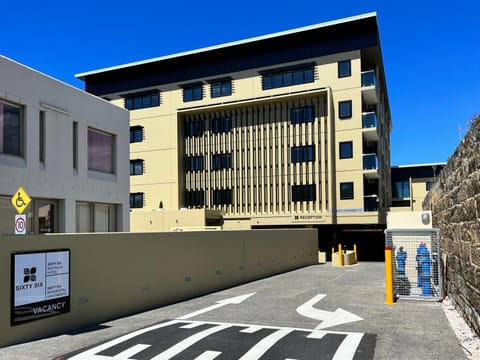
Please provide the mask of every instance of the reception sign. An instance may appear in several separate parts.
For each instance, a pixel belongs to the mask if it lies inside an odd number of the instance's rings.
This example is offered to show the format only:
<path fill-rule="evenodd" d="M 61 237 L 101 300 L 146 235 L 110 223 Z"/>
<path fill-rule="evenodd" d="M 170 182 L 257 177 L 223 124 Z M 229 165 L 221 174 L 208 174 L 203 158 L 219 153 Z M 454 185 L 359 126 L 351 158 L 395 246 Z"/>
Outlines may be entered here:
<path fill-rule="evenodd" d="M 17 252 L 11 254 L 12 278 L 12 298 L 11 321 L 12 326 L 68 312 L 70 311 L 70 249 L 62 249 L 60 250 L 51 250 L 36 252 Z"/>

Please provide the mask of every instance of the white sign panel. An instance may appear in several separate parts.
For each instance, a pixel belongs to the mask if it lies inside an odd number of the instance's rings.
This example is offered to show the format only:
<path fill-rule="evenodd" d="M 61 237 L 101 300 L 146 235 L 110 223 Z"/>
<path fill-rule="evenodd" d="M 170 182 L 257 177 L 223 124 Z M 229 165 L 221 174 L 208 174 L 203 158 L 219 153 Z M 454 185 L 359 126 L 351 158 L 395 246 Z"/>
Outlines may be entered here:
<path fill-rule="evenodd" d="M 13 280 L 12 289 L 12 305 L 11 324 L 15 325 L 45 317 L 68 312 L 70 307 L 70 250 L 50 250 L 52 251 L 12 253 L 12 266 Z"/>
<path fill-rule="evenodd" d="M 26 215 L 24 214 L 20 214 L 22 215 L 17 214 L 16 216 L 15 214 L 15 235 L 25 235 L 26 233 Z"/>

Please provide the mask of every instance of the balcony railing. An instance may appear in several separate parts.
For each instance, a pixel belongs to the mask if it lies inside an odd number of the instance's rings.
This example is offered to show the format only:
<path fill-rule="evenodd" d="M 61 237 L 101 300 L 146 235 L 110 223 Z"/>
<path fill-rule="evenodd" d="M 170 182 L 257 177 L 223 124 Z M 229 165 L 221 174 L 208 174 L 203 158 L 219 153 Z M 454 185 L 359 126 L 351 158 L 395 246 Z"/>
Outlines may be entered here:
<path fill-rule="evenodd" d="M 376 86 L 376 77 L 375 72 L 374 70 L 370 70 L 361 73 L 362 87 Z"/>
<path fill-rule="evenodd" d="M 378 196 L 376 195 L 367 195 L 369 196 L 364 196 L 364 211 L 378 211 Z"/>
<path fill-rule="evenodd" d="M 375 112 L 371 112 L 367 113 L 363 113 L 362 115 L 363 127 L 364 129 L 371 128 L 376 128 L 378 123 L 377 120 Z"/>
<path fill-rule="evenodd" d="M 376 154 L 364 154 L 363 157 L 363 169 L 366 170 L 377 170 L 378 168 L 378 159 Z"/>

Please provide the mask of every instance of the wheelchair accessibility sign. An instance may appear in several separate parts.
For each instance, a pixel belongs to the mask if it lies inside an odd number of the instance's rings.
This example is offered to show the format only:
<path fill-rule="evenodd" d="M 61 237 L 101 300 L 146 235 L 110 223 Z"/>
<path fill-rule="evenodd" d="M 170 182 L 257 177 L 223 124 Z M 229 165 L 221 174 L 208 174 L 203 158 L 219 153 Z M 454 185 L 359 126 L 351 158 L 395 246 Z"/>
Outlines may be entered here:
<path fill-rule="evenodd" d="M 31 199 L 26 192 L 22 187 L 19 187 L 15 194 L 12 196 L 11 201 L 12 204 L 19 214 L 22 214 L 31 201 Z"/>

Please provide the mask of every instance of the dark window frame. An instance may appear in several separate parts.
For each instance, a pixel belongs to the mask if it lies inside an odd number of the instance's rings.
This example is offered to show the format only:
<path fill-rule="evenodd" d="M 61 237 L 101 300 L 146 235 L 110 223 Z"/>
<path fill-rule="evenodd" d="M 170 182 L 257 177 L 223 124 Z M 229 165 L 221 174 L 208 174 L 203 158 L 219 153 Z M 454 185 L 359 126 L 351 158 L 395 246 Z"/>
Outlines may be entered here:
<path fill-rule="evenodd" d="M 211 170 L 215 170 L 229 169 L 233 168 L 232 153 L 222 153 L 218 154 L 212 154 Z"/>
<path fill-rule="evenodd" d="M 210 129 L 213 134 L 227 133 L 232 131 L 232 119 L 229 115 L 224 117 L 219 117 L 210 119 Z"/>
<path fill-rule="evenodd" d="M 204 207 L 205 205 L 205 190 L 186 190 L 184 193 L 185 198 L 184 199 L 185 205 L 187 208 L 198 207 Z"/>
<path fill-rule="evenodd" d="M 215 206 L 220 206 L 229 205 L 233 204 L 233 193 L 232 189 L 217 189 L 213 190 L 211 195 L 212 205 Z"/>
<path fill-rule="evenodd" d="M 186 156 L 185 159 L 185 171 L 188 172 L 200 171 L 204 170 L 204 156 L 202 155 L 195 155 L 193 156 Z"/>
<path fill-rule="evenodd" d="M 341 182 L 340 185 L 340 200 L 353 200 L 354 198 L 354 182 Z M 347 187 L 348 185 L 348 189 Z"/>
<path fill-rule="evenodd" d="M 220 97 L 231 96 L 232 94 L 233 88 L 232 81 L 231 77 L 226 79 L 218 79 L 212 80 L 208 83 L 210 83 L 210 94 L 211 98 L 216 98 Z"/>
<path fill-rule="evenodd" d="M 142 126 L 131 126 L 130 129 L 130 143 L 132 143 L 143 142 L 144 138 L 144 127 Z"/>
<path fill-rule="evenodd" d="M 267 90 L 284 87 L 312 83 L 315 81 L 315 63 L 307 63 L 289 67 L 268 70 L 259 72 L 262 77 L 262 90 Z"/>
<path fill-rule="evenodd" d="M 315 145 L 306 145 L 302 146 L 296 146 L 291 148 L 291 162 L 294 163 L 299 163 L 315 161 Z"/>
<path fill-rule="evenodd" d="M 184 85 L 182 86 L 183 92 L 183 102 L 187 102 L 198 101 L 203 99 L 204 92 L 203 91 L 203 83 L 195 83 L 193 84 Z"/>
<path fill-rule="evenodd" d="M 339 143 L 339 158 L 342 159 L 349 159 L 353 158 L 353 141 L 345 141 Z"/>
<path fill-rule="evenodd" d="M 314 184 L 303 184 L 299 185 L 292 185 L 291 188 L 291 192 L 292 202 L 316 201 L 316 185 Z"/>
<path fill-rule="evenodd" d="M 343 78 L 352 76 L 351 75 L 351 59 L 346 59 L 348 60 L 344 60 L 338 61 L 338 78 Z"/>
<path fill-rule="evenodd" d="M 352 114 L 353 110 L 352 100 L 343 100 L 345 101 L 340 101 L 338 102 L 338 106 L 339 118 L 341 119 L 345 119 L 352 118 Z M 343 106 L 347 106 L 346 108 Z"/>
<path fill-rule="evenodd" d="M 145 199 L 144 194 L 143 192 L 139 192 L 135 193 L 130 193 L 130 208 L 143 208 L 145 203 Z"/>
<path fill-rule="evenodd" d="M 143 175 L 144 173 L 144 160 L 142 159 L 132 159 L 134 160 L 130 160 L 130 176 L 136 176 Z M 140 168 L 138 168 L 138 165 L 140 165 Z"/>
<path fill-rule="evenodd" d="M 306 106 L 296 107 L 290 109 L 290 122 L 292 125 L 305 123 L 314 122 L 315 118 L 315 107 L 312 105 L 308 105 Z"/>
<path fill-rule="evenodd" d="M 202 136 L 205 130 L 205 126 L 204 121 L 203 119 L 196 119 L 194 120 L 187 120 L 184 125 L 184 136 L 187 137 L 198 137 Z"/>
<path fill-rule="evenodd" d="M 124 105 L 127 110 L 135 110 L 147 108 L 160 106 L 160 92 L 157 90 L 144 93 L 129 94 L 124 96 L 125 101 Z"/>

